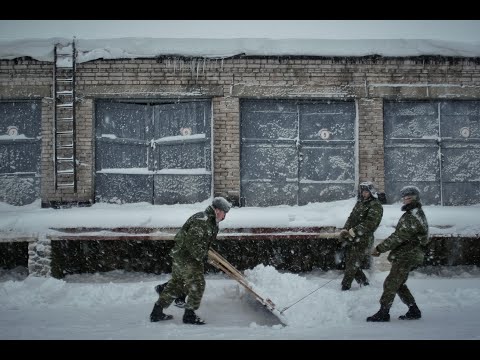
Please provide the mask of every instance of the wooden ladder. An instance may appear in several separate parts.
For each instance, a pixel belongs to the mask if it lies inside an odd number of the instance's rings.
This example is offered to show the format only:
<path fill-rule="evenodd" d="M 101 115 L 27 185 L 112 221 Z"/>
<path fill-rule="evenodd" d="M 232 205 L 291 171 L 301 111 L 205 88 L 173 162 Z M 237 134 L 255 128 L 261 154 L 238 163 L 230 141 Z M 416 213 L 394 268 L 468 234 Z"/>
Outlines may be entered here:
<path fill-rule="evenodd" d="M 74 39 L 71 43 L 65 44 L 56 43 L 54 49 L 53 93 L 54 113 L 54 135 L 53 139 L 54 155 L 53 159 L 54 163 L 54 182 L 55 190 L 63 188 L 72 188 L 75 193 L 77 192 L 76 161 L 76 137 L 75 104 L 76 100 L 75 87 L 76 52 Z"/>

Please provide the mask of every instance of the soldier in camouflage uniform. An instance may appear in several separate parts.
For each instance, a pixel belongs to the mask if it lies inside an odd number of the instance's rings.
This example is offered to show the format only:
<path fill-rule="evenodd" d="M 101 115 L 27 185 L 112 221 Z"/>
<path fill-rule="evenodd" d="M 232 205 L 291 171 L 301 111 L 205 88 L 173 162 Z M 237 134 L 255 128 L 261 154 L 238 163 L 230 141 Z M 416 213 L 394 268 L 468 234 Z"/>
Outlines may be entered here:
<path fill-rule="evenodd" d="M 341 286 L 342 291 L 349 290 L 354 279 L 362 286 L 369 285 L 368 279 L 361 268 L 361 264 L 366 255 L 370 253 L 374 242 L 374 232 L 378 227 L 382 219 L 383 213 L 383 207 L 378 198 L 377 192 L 371 182 L 362 182 L 359 186 L 359 198 L 340 233 L 340 239 L 343 243 L 345 248 L 345 271 Z"/>
<path fill-rule="evenodd" d="M 172 315 L 163 314 L 163 309 L 168 307 L 173 300 L 183 295 L 187 295 L 187 301 L 185 305 L 185 312 L 183 318 L 184 323 L 201 325 L 206 323 L 193 312 L 199 308 L 205 288 L 204 265 L 208 258 L 208 252 L 210 247 L 216 239 L 219 228 L 218 223 L 224 219 L 232 204 L 222 197 L 216 197 L 206 210 L 195 214 L 190 217 L 175 236 L 175 244 L 171 252 L 172 262 L 172 277 L 160 294 L 150 315 L 150 320 L 154 322 L 172 319 Z"/>
<path fill-rule="evenodd" d="M 391 250 L 388 259 L 392 264 L 391 269 L 383 284 L 383 292 L 379 302 L 381 306 L 379 311 L 373 315 L 367 318 L 367 322 L 385 322 L 390 320 L 389 311 L 397 294 L 402 302 L 406 304 L 409 308 L 407 313 L 398 318 L 402 320 L 412 320 L 421 318 L 421 312 L 418 307 L 413 296 L 409 290 L 406 284 L 410 271 L 423 264 L 425 251 L 429 242 L 428 227 L 428 223 L 420 201 L 420 193 L 418 188 L 413 186 L 406 186 L 401 190 L 401 194 L 403 201 L 402 211 L 405 211 L 398 223 L 394 232 L 381 243 L 377 245 L 372 254 L 374 256 L 378 256 L 382 253 Z"/>

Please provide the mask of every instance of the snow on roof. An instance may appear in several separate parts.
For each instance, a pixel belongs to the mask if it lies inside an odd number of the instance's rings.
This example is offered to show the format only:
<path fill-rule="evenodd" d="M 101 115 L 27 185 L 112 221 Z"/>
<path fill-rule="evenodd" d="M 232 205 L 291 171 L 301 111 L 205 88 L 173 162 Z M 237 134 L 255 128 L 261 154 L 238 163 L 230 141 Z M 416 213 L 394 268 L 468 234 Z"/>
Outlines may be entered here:
<path fill-rule="evenodd" d="M 480 57 L 480 41 L 464 41 L 417 39 L 359 39 L 355 40 L 341 39 L 283 39 L 249 38 L 215 39 L 161 38 L 130 38 L 92 39 L 76 39 L 76 48 L 78 52 L 77 62 L 81 63 L 99 59 L 120 59 L 151 58 L 161 56 L 196 57 L 213 58 L 226 58 L 239 55 L 252 56 L 309 56 L 332 57 L 359 57 L 376 55 L 388 57 L 434 56 L 457 57 Z M 23 57 L 29 57 L 41 61 L 53 62 L 53 48 L 56 43 L 67 44 L 73 39 L 61 38 L 50 38 L 48 39 L 28 39 L 9 41 L 0 41 L 0 59 L 13 59 Z"/>

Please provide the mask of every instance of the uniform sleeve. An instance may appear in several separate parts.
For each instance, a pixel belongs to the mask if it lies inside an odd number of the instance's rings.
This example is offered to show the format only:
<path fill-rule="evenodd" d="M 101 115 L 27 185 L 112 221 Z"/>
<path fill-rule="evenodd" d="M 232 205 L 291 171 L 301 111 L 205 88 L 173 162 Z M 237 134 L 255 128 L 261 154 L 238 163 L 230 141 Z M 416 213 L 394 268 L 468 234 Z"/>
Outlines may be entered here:
<path fill-rule="evenodd" d="M 348 230 L 349 229 L 351 228 L 353 223 L 354 223 L 354 219 L 355 219 L 358 206 L 359 203 L 357 202 L 351 212 L 348 218 L 347 219 L 345 224 L 343 228 Z"/>
<path fill-rule="evenodd" d="M 403 243 L 408 241 L 416 237 L 417 229 L 416 219 L 412 215 L 405 213 L 399 221 L 395 230 L 390 236 L 386 238 L 383 242 L 376 246 L 377 250 L 382 253 L 391 250 L 395 249 Z"/>
<path fill-rule="evenodd" d="M 198 261 L 203 262 L 208 251 L 209 244 L 208 237 L 208 227 L 206 221 L 198 221 L 192 224 L 185 236 L 184 246 L 194 259 Z"/>
<path fill-rule="evenodd" d="M 380 203 L 375 201 L 369 209 L 365 218 L 361 223 L 354 227 L 355 234 L 362 235 L 368 233 L 373 233 L 378 227 L 382 219 L 383 215 L 383 208 Z"/>

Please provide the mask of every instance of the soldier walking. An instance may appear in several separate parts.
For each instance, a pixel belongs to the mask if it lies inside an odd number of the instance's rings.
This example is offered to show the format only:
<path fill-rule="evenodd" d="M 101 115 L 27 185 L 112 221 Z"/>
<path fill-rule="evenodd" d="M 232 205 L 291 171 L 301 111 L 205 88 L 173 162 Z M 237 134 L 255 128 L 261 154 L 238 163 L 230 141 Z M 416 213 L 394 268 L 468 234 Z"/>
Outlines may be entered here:
<path fill-rule="evenodd" d="M 342 291 L 349 290 L 354 279 L 362 286 L 369 285 L 368 279 L 361 268 L 361 264 L 366 255 L 370 253 L 374 243 L 374 233 L 381 221 L 383 216 L 383 207 L 381 203 L 378 199 L 378 194 L 371 182 L 362 182 L 359 186 L 359 197 L 344 226 L 340 233 L 340 240 L 344 243 L 345 249 L 345 271 L 341 286 Z"/>
<path fill-rule="evenodd" d="M 420 201 L 420 193 L 418 188 L 414 186 L 406 186 L 401 191 L 403 203 L 401 210 L 406 212 L 400 218 L 395 230 L 392 234 L 381 243 L 377 245 L 371 255 L 378 256 L 382 253 L 391 250 L 388 259 L 392 264 L 391 269 L 383 284 L 383 291 L 380 301 L 380 310 L 376 313 L 366 319 L 369 322 L 385 322 L 390 320 L 390 316 L 389 311 L 397 293 L 401 301 L 407 305 L 409 309 L 407 313 L 398 318 L 402 320 L 412 320 L 421 318 L 421 312 L 416 303 L 414 298 L 406 284 L 410 271 L 423 264 L 425 251 L 429 242 L 428 229 L 428 223 Z"/>

